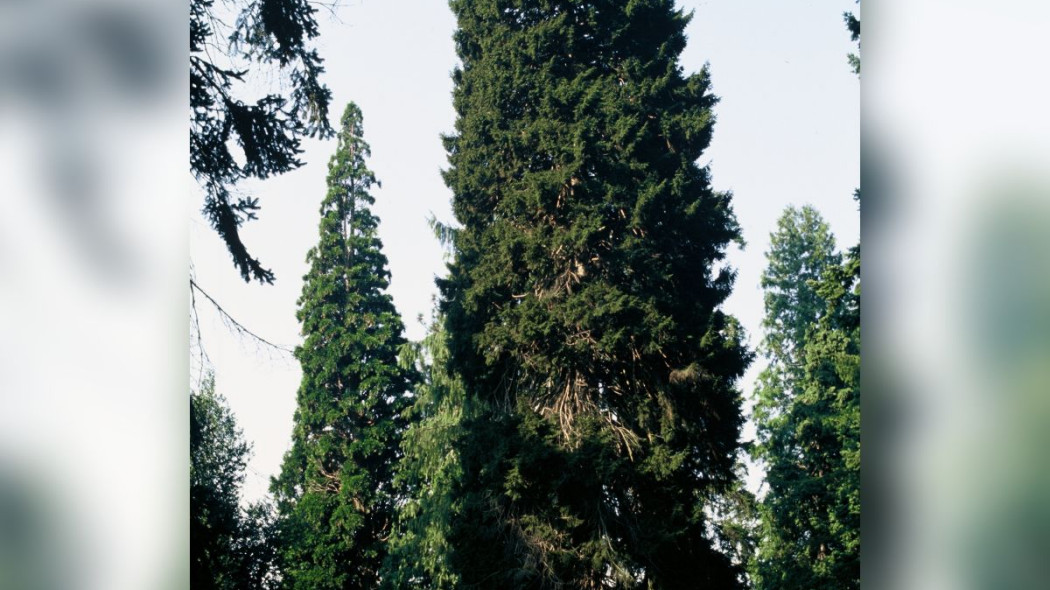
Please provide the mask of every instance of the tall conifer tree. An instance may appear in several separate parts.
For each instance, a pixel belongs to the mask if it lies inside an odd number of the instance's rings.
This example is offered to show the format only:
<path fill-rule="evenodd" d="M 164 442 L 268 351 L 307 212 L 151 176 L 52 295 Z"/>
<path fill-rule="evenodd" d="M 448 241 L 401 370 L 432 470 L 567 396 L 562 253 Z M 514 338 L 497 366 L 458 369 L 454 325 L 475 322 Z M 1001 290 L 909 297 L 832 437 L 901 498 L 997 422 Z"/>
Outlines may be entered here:
<path fill-rule="evenodd" d="M 760 541 L 753 569 L 756 588 L 783 590 L 823 590 L 860 588 L 860 324 L 859 249 L 853 248 L 844 264 L 827 266 L 820 280 L 810 283 L 826 304 L 822 312 L 806 330 L 805 341 L 800 344 L 798 369 L 784 380 L 778 411 L 757 416 L 761 439 L 758 454 L 766 465 L 768 490 L 761 504 Z"/>
<path fill-rule="evenodd" d="M 790 209 L 782 216 L 763 282 L 766 293 L 766 352 L 772 362 L 760 377 L 756 415 L 759 438 L 755 455 L 766 464 L 768 489 L 760 507 L 760 542 L 750 570 L 757 590 L 835 590 L 860 588 L 860 243 L 849 249 L 845 257 L 829 254 L 834 246 L 827 227 L 815 212 L 801 216 Z M 860 41 L 860 21 L 851 13 L 843 14 L 853 41 Z M 859 56 L 849 55 L 852 71 L 860 76 Z M 860 189 L 855 190 L 854 199 L 860 203 Z M 806 216 L 820 223 L 806 222 Z"/>
<path fill-rule="evenodd" d="M 755 415 L 761 443 L 757 448 L 759 455 L 780 452 L 780 448 L 768 441 L 768 431 L 798 393 L 804 368 L 803 359 L 807 333 L 826 311 L 827 303 L 818 292 L 819 282 L 827 269 L 841 263 L 841 256 L 837 251 L 834 237 L 820 213 L 809 204 L 799 208 L 788 206 L 777 221 L 777 230 L 770 235 L 770 249 L 766 254 L 767 266 L 761 277 L 761 285 L 764 291 L 765 316 L 762 323 L 765 333 L 761 348 L 769 363 L 759 376 Z"/>
<path fill-rule="evenodd" d="M 463 471 L 449 533 L 453 564 L 465 585 L 478 588 L 736 588 L 739 569 L 711 541 L 711 498 L 731 488 L 742 419 L 736 382 L 750 361 L 736 320 L 719 310 L 732 287 L 734 272 L 722 263 L 729 242 L 740 239 L 729 194 L 711 189 L 709 170 L 696 162 L 711 140 L 714 103 L 707 70 L 686 76 L 678 64 L 689 17 L 665 0 L 451 0 L 459 26 L 455 39 L 462 65 L 454 72 L 457 131 L 445 140 L 451 164 L 445 175 L 459 223 L 455 258 L 441 287 L 450 340 L 450 367 L 462 377 L 472 415 L 464 419 L 458 449 Z"/>
<path fill-rule="evenodd" d="M 399 440 L 404 427 L 402 413 L 408 403 L 407 393 L 415 379 L 412 369 L 398 364 L 399 350 L 405 342 L 402 322 L 387 291 L 389 274 L 376 230 L 378 221 L 368 207 L 375 202 L 368 189 L 377 182 L 364 163 L 370 149 L 362 139 L 361 112 L 352 102 L 342 116 L 337 149 L 329 164 L 328 193 L 321 206 L 320 240 L 308 255 L 311 271 L 306 275 L 298 313 L 305 342 L 296 351 L 303 373 L 294 420 L 293 445 L 286 455 L 280 476 L 272 484 L 280 516 L 283 574 L 286 586 L 297 590 L 377 588 L 380 568 L 394 517 L 393 468 L 399 456 Z"/>
<path fill-rule="evenodd" d="M 762 277 L 766 306 L 764 351 L 770 362 L 759 377 L 755 418 L 758 435 L 754 456 L 765 466 L 767 490 L 760 506 L 759 542 L 751 573 L 758 589 L 825 589 L 858 587 L 859 576 L 859 293 L 853 293 L 852 258 L 844 265 L 827 224 L 816 210 L 808 206 L 798 209 L 789 206 L 778 222 L 778 230 L 772 235 L 767 268 Z"/>

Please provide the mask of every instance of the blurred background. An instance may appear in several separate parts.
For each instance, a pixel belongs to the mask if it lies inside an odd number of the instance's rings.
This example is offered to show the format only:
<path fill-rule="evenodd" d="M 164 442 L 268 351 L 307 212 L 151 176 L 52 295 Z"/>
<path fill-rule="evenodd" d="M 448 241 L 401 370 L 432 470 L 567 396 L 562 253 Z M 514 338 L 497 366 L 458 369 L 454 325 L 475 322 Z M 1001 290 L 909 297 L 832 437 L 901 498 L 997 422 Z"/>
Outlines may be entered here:
<path fill-rule="evenodd" d="M 154 0 L 0 0 L 0 383 L 0 588 L 6 590 L 187 588 L 188 584 L 188 518 L 187 289 L 187 225 L 182 214 L 191 183 L 187 170 L 187 67 L 188 5 Z"/>
<path fill-rule="evenodd" d="M 868 2 L 863 5 L 862 144 L 862 235 L 865 246 L 865 286 L 862 425 L 862 488 L 863 582 L 871 588 L 1041 588 L 1050 577 L 1050 462 L 1047 457 L 1050 410 L 1050 119 L 1046 107 L 1050 84 L 1039 72 L 1048 47 L 1044 28 L 1050 23 L 1050 7 L 1046 3 L 1008 0 L 1001 2 Z"/>
<path fill-rule="evenodd" d="M 188 201 L 199 202 L 199 190 L 187 167 L 187 6 L 153 0 L 0 0 L 0 484 L 0 589 L 104 589 L 183 588 L 188 586 L 187 395 L 189 388 Z M 889 0 L 862 6 L 862 235 L 865 263 L 863 446 L 863 578 L 866 588 L 1043 589 L 1050 578 L 1050 460 L 1050 206 L 1050 86 L 1045 73 L 1050 6 L 1037 1 Z"/>

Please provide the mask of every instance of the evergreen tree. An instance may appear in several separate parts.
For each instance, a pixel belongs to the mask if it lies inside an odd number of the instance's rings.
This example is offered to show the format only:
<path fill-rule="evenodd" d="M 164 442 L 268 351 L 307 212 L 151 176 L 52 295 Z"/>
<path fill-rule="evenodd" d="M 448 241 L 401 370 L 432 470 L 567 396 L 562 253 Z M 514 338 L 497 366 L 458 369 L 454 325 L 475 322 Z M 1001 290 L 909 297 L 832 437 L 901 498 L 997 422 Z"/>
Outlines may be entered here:
<path fill-rule="evenodd" d="M 272 512 L 268 504 L 258 503 L 242 509 L 239 503 L 240 491 L 250 450 L 224 398 L 214 391 L 214 377 L 209 375 L 199 392 L 192 393 L 190 400 L 190 495 L 191 584 L 193 588 L 223 590 L 257 590 L 270 587 L 273 580 Z"/>
<path fill-rule="evenodd" d="M 714 497 L 732 488 L 742 419 L 736 383 L 750 360 L 737 321 L 718 310 L 732 288 L 734 273 L 722 263 L 729 242 L 740 239 L 729 194 L 712 190 L 709 170 L 696 162 L 710 141 L 714 121 L 707 69 L 686 77 L 678 64 L 688 18 L 668 0 L 451 0 L 459 26 L 454 39 L 462 64 L 455 72 L 456 133 L 445 139 L 451 165 L 445 174 L 460 227 L 448 278 L 440 283 L 449 334 L 450 366 L 463 380 L 468 408 L 456 446 L 463 472 L 452 491 L 456 507 L 450 527 L 451 562 L 465 585 L 480 588 L 732 588 L 738 585 L 739 569 L 715 545 L 709 513 Z"/>
<path fill-rule="evenodd" d="M 768 450 L 776 452 L 776 448 L 769 449 L 764 435 L 767 425 L 786 410 L 786 406 L 798 393 L 797 388 L 803 369 L 802 355 L 807 333 L 825 311 L 827 303 L 817 292 L 818 283 L 827 268 L 841 264 L 841 255 L 837 252 L 834 238 L 827 223 L 814 207 L 807 205 L 800 208 L 789 206 L 777 221 L 777 231 L 770 235 L 770 250 L 766 253 L 767 267 L 762 275 L 760 284 L 764 291 L 765 315 L 762 323 L 765 333 L 761 350 L 770 362 L 759 376 L 758 401 L 755 410 L 760 440 L 766 442 L 758 447 L 760 457 Z"/>
<path fill-rule="evenodd" d="M 334 133 L 327 119 L 331 92 L 320 80 L 324 63 L 310 43 L 320 34 L 315 17 L 317 9 L 309 0 L 234 0 L 215 6 L 215 0 L 190 0 L 190 169 L 204 190 L 204 213 L 225 244 L 243 279 L 272 283 L 275 275 L 250 253 L 239 235 L 242 223 L 255 218 L 260 207 L 256 198 L 235 192 L 234 188 L 241 180 L 249 178 L 265 179 L 300 167 L 300 140 L 303 136 L 328 138 Z M 272 92 L 252 102 L 243 100 L 248 70 L 270 65 L 287 88 L 287 92 Z M 236 142 L 241 152 L 230 148 Z"/>
<path fill-rule="evenodd" d="M 455 443 L 465 409 L 462 382 L 447 371 L 448 354 L 447 337 L 442 320 L 438 318 L 432 323 L 430 331 L 422 343 L 412 345 L 402 359 L 417 369 L 424 379 L 415 390 L 416 398 L 408 413 L 409 426 L 402 441 L 403 456 L 396 479 L 400 500 L 398 519 L 384 571 L 384 587 L 393 590 L 403 588 L 426 588 L 436 590 L 450 590 L 458 587 L 459 579 L 449 562 L 451 551 L 448 539 L 449 527 L 454 509 L 454 499 L 450 492 L 462 473 L 455 449 Z"/>
<path fill-rule="evenodd" d="M 808 386 L 801 401 L 825 419 L 814 426 L 826 431 L 833 447 L 838 450 L 838 456 L 831 455 L 824 485 L 830 490 L 831 506 L 828 512 L 829 527 L 834 541 L 834 553 L 830 550 L 827 570 L 838 582 L 837 588 L 859 588 L 860 580 L 860 367 L 861 363 L 860 268 L 860 244 L 849 250 L 843 265 L 830 268 L 818 289 L 827 302 L 828 310 L 811 334 L 805 350 L 805 363 Z"/>
<path fill-rule="evenodd" d="M 859 588 L 859 465 L 860 458 L 859 353 L 859 247 L 852 249 L 844 265 L 834 249 L 834 242 L 827 226 L 814 209 L 788 209 L 780 220 L 778 232 L 774 234 L 762 285 L 766 290 L 765 351 L 771 362 L 760 376 L 755 418 L 759 436 L 754 455 L 766 466 L 767 492 L 761 503 L 760 541 L 751 572 L 757 588 L 783 590 Z"/>
<path fill-rule="evenodd" d="M 297 316 L 302 325 L 303 343 L 296 351 L 303 373 L 294 420 L 293 445 L 286 455 L 280 476 L 272 484 L 280 517 L 284 585 L 297 590 L 328 588 L 376 588 L 394 516 L 393 468 L 399 457 L 399 441 L 405 425 L 402 414 L 409 400 L 407 394 L 415 379 L 413 370 L 399 365 L 398 352 L 405 343 L 402 322 L 386 289 L 390 276 L 376 231 L 378 220 L 368 208 L 375 202 L 368 189 L 377 182 L 364 163 L 370 149 L 362 138 L 361 111 L 351 102 L 342 116 L 337 149 L 329 164 L 328 193 L 321 206 L 320 240 L 307 256 L 311 268 L 305 278 Z"/>

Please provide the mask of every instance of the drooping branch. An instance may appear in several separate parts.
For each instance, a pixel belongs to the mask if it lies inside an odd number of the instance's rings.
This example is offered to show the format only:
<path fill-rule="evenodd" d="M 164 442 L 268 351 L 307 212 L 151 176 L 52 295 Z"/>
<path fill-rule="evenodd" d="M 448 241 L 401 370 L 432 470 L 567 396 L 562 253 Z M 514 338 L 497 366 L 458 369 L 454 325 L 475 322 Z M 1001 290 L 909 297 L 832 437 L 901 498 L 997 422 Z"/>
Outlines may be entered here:
<path fill-rule="evenodd" d="M 200 293 L 207 301 L 213 305 L 227 327 L 239 334 L 250 338 L 270 348 L 290 355 L 294 352 L 291 348 L 273 343 L 245 326 L 224 309 L 215 299 L 198 285 L 194 279 L 190 278 L 191 303 L 197 328 L 199 347 L 201 339 L 196 304 L 195 293 Z"/>

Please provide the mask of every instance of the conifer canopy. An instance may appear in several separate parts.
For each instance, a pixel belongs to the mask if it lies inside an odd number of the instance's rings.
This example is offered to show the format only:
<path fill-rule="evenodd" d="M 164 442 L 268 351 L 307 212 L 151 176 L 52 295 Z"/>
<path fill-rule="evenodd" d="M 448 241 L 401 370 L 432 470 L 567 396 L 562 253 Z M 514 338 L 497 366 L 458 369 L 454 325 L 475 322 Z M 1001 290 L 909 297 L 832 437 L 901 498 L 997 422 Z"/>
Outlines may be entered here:
<path fill-rule="evenodd" d="M 411 368 L 398 364 L 399 349 L 404 345 L 403 324 L 386 289 L 390 279 L 377 230 L 378 220 L 368 208 L 375 202 L 368 189 L 377 181 L 364 162 L 370 151 L 362 136 L 361 111 L 351 102 L 342 116 L 337 149 L 329 164 L 327 196 L 321 205 L 320 241 L 308 254 L 309 269 L 299 301 L 298 318 L 302 324 L 303 344 L 295 351 L 303 372 L 295 416 L 292 447 L 286 455 L 281 473 L 272 483 L 280 518 L 283 573 L 286 587 L 296 589 L 376 588 L 394 517 L 393 469 L 400 456 L 400 437 L 405 425 L 402 413 L 409 403 L 408 393 L 416 378 Z"/>
<path fill-rule="evenodd" d="M 449 277 L 440 282 L 450 344 L 450 367 L 463 378 L 467 405 L 484 410 L 464 420 L 458 448 L 464 476 L 455 492 L 460 506 L 451 526 L 452 561 L 466 585 L 482 588 L 732 588 L 739 582 L 739 569 L 712 544 L 708 511 L 712 497 L 732 487 L 742 419 L 736 382 L 750 361 L 737 321 L 718 309 L 732 289 L 734 274 L 723 262 L 728 244 L 741 238 L 728 193 L 712 189 L 709 169 L 696 163 L 712 138 L 714 104 L 707 68 L 686 76 L 678 63 L 689 18 L 669 0 L 451 0 L 459 26 L 454 39 L 462 64 L 454 73 L 455 133 L 445 139 L 450 163 L 445 175 L 459 223 Z"/>

